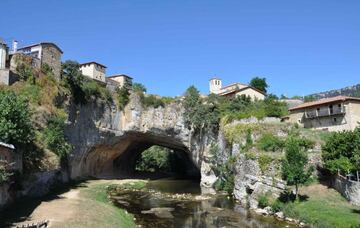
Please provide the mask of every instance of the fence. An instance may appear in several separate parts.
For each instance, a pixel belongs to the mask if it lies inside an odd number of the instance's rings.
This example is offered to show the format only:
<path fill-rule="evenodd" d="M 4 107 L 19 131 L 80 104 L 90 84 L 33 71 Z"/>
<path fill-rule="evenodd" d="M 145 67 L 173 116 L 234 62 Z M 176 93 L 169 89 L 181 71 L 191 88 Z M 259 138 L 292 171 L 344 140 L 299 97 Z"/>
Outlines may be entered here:
<path fill-rule="evenodd" d="M 350 181 L 360 182 L 360 172 L 358 171 L 357 170 L 355 174 L 351 174 L 350 172 L 350 174 L 342 175 L 339 169 L 338 172 L 338 176 Z"/>

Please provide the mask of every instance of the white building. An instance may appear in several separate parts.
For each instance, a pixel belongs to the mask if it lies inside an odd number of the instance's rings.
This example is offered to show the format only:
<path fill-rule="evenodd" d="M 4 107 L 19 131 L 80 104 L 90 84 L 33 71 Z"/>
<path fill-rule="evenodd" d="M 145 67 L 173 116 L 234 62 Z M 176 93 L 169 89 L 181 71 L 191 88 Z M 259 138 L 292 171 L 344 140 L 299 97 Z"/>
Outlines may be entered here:
<path fill-rule="evenodd" d="M 222 85 L 222 80 L 218 78 L 211 78 L 209 82 L 210 93 L 216 94 L 221 96 L 232 97 L 244 95 L 249 97 L 253 100 L 264 100 L 266 96 L 267 95 L 263 92 L 255 88 L 245 84 L 239 83 L 235 83 L 228 85 L 224 87 Z"/>
<path fill-rule="evenodd" d="M 6 62 L 8 58 L 8 49 L 7 45 L 0 40 L 0 69 L 5 69 L 6 67 Z"/>
<path fill-rule="evenodd" d="M 108 80 L 115 81 L 117 83 L 118 87 L 122 87 L 124 86 L 131 87 L 132 85 L 132 77 L 129 76 L 124 74 L 117 74 L 119 75 L 115 75 L 109 76 L 107 78 Z"/>
<path fill-rule="evenodd" d="M 84 63 L 80 65 L 80 69 L 83 75 L 95 80 L 106 83 L 106 69 L 107 67 L 99 63 L 93 61 L 91 62 Z"/>

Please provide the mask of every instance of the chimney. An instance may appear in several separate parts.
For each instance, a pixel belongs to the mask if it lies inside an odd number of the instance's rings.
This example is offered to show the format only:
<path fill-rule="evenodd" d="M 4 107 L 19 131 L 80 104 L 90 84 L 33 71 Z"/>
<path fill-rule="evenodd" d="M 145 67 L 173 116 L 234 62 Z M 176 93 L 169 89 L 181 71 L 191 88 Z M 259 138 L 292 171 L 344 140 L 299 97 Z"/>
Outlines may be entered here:
<path fill-rule="evenodd" d="M 13 53 L 16 53 L 17 51 L 18 45 L 18 41 L 14 40 L 13 39 L 12 48 Z"/>

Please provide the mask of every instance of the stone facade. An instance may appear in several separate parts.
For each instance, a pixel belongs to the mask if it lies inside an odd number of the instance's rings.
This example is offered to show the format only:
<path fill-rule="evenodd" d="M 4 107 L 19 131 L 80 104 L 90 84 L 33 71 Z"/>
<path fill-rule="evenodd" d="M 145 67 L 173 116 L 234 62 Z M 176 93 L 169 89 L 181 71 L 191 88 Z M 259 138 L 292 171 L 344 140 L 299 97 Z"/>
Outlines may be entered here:
<path fill-rule="evenodd" d="M 333 131 L 352 130 L 359 126 L 360 118 L 360 98 L 343 97 L 341 96 L 333 98 L 320 100 L 315 102 L 305 103 L 290 109 L 290 113 L 288 121 L 292 123 L 296 123 L 306 128 Z"/>
<path fill-rule="evenodd" d="M 42 55 L 40 59 L 41 61 L 41 65 L 47 64 L 52 70 L 56 79 L 60 80 L 61 78 L 61 61 L 62 51 L 56 46 L 55 45 L 46 43 L 47 44 L 42 44 Z"/>
<path fill-rule="evenodd" d="M 51 68 L 53 72 L 56 79 L 59 80 L 61 79 L 61 57 L 63 53 L 62 51 L 56 44 L 43 42 L 43 43 L 36 44 L 19 48 L 16 53 L 21 53 L 28 56 L 32 57 L 34 60 L 33 62 L 37 62 L 36 58 L 40 64 L 38 66 L 33 64 L 33 67 L 41 68 L 39 67 L 46 65 Z"/>

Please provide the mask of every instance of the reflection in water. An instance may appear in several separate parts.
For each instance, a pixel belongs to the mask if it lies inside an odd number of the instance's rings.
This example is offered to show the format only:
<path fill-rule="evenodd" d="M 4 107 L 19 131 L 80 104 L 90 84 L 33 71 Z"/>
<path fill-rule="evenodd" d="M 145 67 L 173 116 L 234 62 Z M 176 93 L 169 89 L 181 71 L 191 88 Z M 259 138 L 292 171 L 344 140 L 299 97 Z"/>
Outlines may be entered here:
<path fill-rule="evenodd" d="M 201 195 L 201 191 L 198 183 L 190 180 L 159 180 L 149 182 L 145 190 L 118 190 L 116 194 L 112 193 L 111 197 L 115 205 L 125 209 L 136 217 L 137 224 L 143 227 L 155 228 L 162 227 L 194 227 L 198 228 L 207 227 L 284 227 L 286 224 L 277 221 L 271 218 L 267 218 L 254 216 L 245 209 L 235 203 L 234 199 L 230 199 L 225 195 Z"/>

